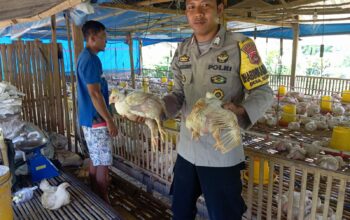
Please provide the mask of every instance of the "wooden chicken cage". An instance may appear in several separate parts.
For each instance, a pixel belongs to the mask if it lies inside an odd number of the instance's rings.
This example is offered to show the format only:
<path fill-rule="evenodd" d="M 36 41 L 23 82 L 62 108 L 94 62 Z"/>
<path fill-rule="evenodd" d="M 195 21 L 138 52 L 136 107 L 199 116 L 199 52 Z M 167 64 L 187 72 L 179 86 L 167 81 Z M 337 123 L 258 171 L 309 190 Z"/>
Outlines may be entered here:
<path fill-rule="evenodd" d="M 331 78 L 327 77 L 302 76 L 296 76 L 294 90 L 295 91 L 303 93 L 307 95 L 331 95 L 334 93 L 338 93 L 346 90 L 350 90 L 350 79 Z M 273 90 L 277 90 L 280 85 L 286 86 L 288 91 L 291 90 L 290 84 L 291 82 L 291 75 L 270 75 L 269 84 Z"/>
<path fill-rule="evenodd" d="M 245 217 L 251 220 L 253 215 L 259 219 L 292 219 L 293 202 L 288 203 L 288 213 L 283 212 L 281 200 L 276 199 L 276 195 L 281 195 L 286 193 L 295 191 L 300 192 L 301 199 L 305 198 L 306 190 L 312 191 L 312 206 L 310 219 L 316 219 L 317 204 L 315 201 L 320 198 L 326 211 L 330 206 L 334 212 L 335 219 L 350 219 L 350 174 L 346 171 L 330 171 L 302 161 L 290 160 L 280 155 L 273 155 L 261 149 L 272 144 L 270 138 L 265 138 L 245 135 L 244 141 L 245 151 L 247 158 L 247 169 L 242 171 L 243 193 L 248 209 Z M 166 195 L 170 186 L 173 176 L 172 169 L 176 159 L 176 143 L 178 139 L 178 131 L 171 130 L 167 130 L 168 135 L 165 141 L 160 141 L 155 151 L 152 151 L 149 131 L 145 126 L 131 122 L 117 116 L 115 116 L 118 126 L 120 132 L 114 140 L 114 155 L 117 160 L 122 162 L 117 165 L 118 169 L 121 164 L 127 164 L 122 169 L 131 175 L 142 175 L 138 179 L 148 185 L 147 188 L 151 191 L 155 189 Z M 258 185 L 254 179 L 254 169 L 252 165 L 253 159 L 259 158 L 260 164 L 259 174 L 259 180 Z M 264 171 L 263 167 L 264 161 L 268 161 L 269 170 L 268 183 L 264 185 L 263 183 Z M 304 202 L 299 208 L 302 214 L 307 207 L 303 207 Z M 293 194 L 288 194 L 289 201 L 292 201 Z M 156 183 L 163 187 L 155 187 Z M 324 211 L 322 214 L 328 215 Z"/>

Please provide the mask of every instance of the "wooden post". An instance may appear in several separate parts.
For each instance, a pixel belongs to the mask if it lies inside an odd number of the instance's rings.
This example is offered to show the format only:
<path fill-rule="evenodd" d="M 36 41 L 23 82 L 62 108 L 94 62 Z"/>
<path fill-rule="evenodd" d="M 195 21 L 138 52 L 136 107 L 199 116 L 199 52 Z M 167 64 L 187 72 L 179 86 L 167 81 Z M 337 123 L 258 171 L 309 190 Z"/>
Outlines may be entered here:
<path fill-rule="evenodd" d="M 54 103 L 56 103 L 56 117 L 58 125 L 58 129 L 59 133 L 64 135 L 63 120 L 63 114 L 62 109 L 63 111 L 62 102 L 61 79 L 60 78 L 59 72 L 58 51 L 58 47 L 56 39 L 56 19 L 55 15 L 51 15 L 51 21 L 52 41 L 52 54 L 53 72 L 54 86 L 55 90 L 54 97 Z"/>
<path fill-rule="evenodd" d="M 69 146 L 70 150 L 74 152 L 77 152 L 77 135 L 76 116 L 76 105 L 75 88 L 75 84 L 74 67 L 72 54 L 71 41 L 71 35 L 69 15 L 68 16 L 69 11 L 66 11 L 65 16 L 66 25 L 67 31 L 67 37 L 69 53 L 70 63 L 70 67 L 71 71 L 70 73 L 70 77 L 72 97 L 72 106 L 73 104 L 72 112 L 73 110 L 72 114 L 73 118 L 72 117 L 73 123 L 72 121 L 73 127 L 74 143 L 74 151 L 71 146 Z"/>
<path fill-rule="evenodd" d="M 296 67 L 297 55 L 298 49 L 299 31 L 299 25 L 298 23 L 294 23 L 292 24 L 293 32 L 293 47 L 292 56 L 291 73 L 291 80 L 290 84 L 291 90 L 294 90 L 296 77 Z"/>
<path fill-rule="evenodd" d="M 129 45 L 129 49 L 130 63 L 131 78 L 132 82 L 132 88 L 135 89 L 135 74 L 134 69 L 133 52 L 133 42 L 131 33 L 130 32 L 127 36 L 127 41 Z"/>
<path fill-rule="evenodd" d="M 84 39 L 83 34 L 80 27 L 75 25 L 72 21 L 72 35 L 74 47 L 74 57 L 75 65 L 76 67 L 78 57 L 80 53 L 83 49 L 84 45 Z"/>
<path fill-rule="evenodd" d="M 143 65 L 142 50 L 142 41 L 140 37 L 139 42 L 139 63 L 140 67 L 139 74 L 141 77 L 143 74 Z"/>

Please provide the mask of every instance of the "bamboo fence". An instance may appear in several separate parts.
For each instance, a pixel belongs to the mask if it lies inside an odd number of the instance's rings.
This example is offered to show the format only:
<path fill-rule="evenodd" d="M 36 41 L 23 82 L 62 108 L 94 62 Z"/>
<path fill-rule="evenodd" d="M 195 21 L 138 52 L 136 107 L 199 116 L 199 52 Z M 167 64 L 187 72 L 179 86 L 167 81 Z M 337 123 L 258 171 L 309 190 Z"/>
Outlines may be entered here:
<path fill-rule="evenodd" d="M 1 56 L 1 63 L 3 74 L 4 78 L 1 77 L 0 79 L 8 82 L 17 87 L 18 90 L 26 94 L 23 100 L 22 115 L 24 120 L 35 124 L 43 130 L 50 132 L 56 132 L 67 136 L 69 143 L 69 149 L 71 146 L 71 125 L 70 114 L 68 107 L 68 102 L 64 64 L 61 44 L 55 50 L 54 44 L 44 44 L 37 40 L 35 41 L 15 41 L 11 44 L 4 44 L 0 45 Z"/>

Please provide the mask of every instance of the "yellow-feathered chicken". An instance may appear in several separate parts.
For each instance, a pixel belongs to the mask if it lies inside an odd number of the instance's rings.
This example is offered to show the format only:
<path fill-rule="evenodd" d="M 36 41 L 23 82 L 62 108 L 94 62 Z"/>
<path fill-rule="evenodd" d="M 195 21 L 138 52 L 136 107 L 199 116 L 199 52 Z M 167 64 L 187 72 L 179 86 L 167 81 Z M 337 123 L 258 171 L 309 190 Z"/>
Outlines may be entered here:
<path fill-rule="evenodd" d="M 240 129 L 238 124 L 236 115 L 232 111 L 228 110 L 222 108 L 222 101 L 217 98 L 214 94 L 208 92 L 205 98 L 199 99 L 193 107 L 191 112 L 186 119 L 186 126 L 192 133 L 192 138 L 198 140 L 199 136 L 203 136 L 211 133 L 216 142 L 216 143 L 213 147 L 223 153 L 227 153 L 234 148 L 240 145 L 241 141 Z"/>
<path fill-rule="evenodd" d="M 112 104 L 113 102 L 117 112 L 122 116 L 127 117 L 130 121 L 135 121 L 138 116 L 145 118 L 145 123 L 149 128 L 151 132 L 151 137 L 153 146 L 156 146 L 157 142 L 156 138 L 159 130 L 162 139 L 166 133 L 165 132 L 161 124 L 160 118 L 162 114 L 165 114 L 165 108 L 164 103 L 159 97 L 155 95 L 150 93 L 146 93 L 138 91 L 135 91 L 127 95 L 118 91 L 119 90 L 113 90 L 109 98 L 109 103 Z"/>

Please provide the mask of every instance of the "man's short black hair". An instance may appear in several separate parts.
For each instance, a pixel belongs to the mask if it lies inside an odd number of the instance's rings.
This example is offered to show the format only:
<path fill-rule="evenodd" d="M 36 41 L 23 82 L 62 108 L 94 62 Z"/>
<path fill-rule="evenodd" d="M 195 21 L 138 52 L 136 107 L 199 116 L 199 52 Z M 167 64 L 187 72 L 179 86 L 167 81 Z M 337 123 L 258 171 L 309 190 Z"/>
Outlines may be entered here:
<path fill-rule="evenodd" d="M 100 32 L 100 31 L 104 31 L 106 29 L 104 25 L 101 23 L 97 21 L 92 20 L 86 21 L 82 27 L 82 29 L 83 35 L 86 41 L 87 39 L 90 35 L 94 35 Z"/>
<path fill-rule="evenodd" d="M 223 4 L 223 0 L 216 0 L 217 6 L 221 4 L 222 2 Z M 186 0 L 185 0 L 185 4 L 186 2 Z"/>

